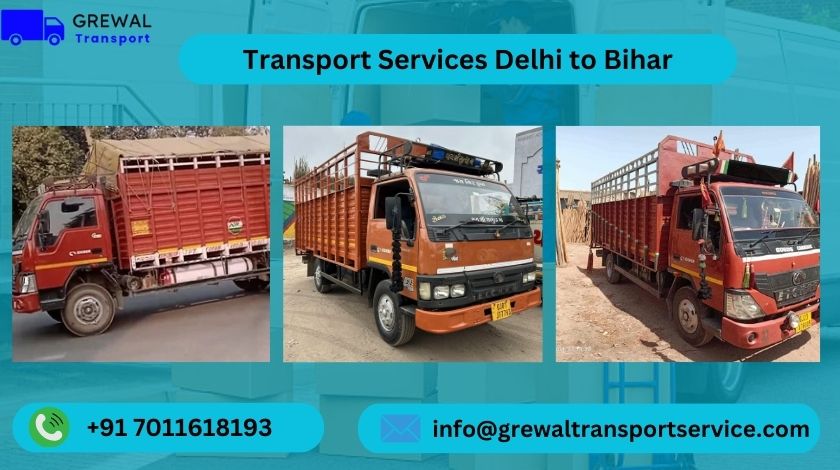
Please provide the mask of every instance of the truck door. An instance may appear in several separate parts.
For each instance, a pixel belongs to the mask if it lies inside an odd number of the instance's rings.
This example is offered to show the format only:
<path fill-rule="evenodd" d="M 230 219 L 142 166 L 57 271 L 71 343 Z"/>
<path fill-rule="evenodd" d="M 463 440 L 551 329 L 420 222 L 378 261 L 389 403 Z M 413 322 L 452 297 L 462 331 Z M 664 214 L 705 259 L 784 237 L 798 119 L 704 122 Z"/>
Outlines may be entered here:
<path fill-rule="evenodd" d="M 38 247 L 36 265 L 36 280 L 40 290 L 63 287 L 68 278 L 77 267 L 91 264 L 108 262 L 112 257 L 110 242 L 110 235 L 104 210 L 104 199 L 92 196 L 57 198 L 46 201 L 40 213 L 36 226 L 35 240 Z"/>
<path fill-rule="evenodd" d="M 694 209 L 702 207 L 701 195 L 697 194 L 687 194 L 678 196 L 675 209 L 675 223 L 673 223 L 670 238 L 670 267 L 692 278 L 695 288 L 699 281 L 699 265 L 698 256 L 700 252 L 700 247 L 696 241 L 692 239 L 692 214 Z M 720 215 L 709 217 L 709 235 L 706 241 L 706 280 L 715 292 L 714 286 L 723 286 L 722 262 L 720 260 L 722 234 L 721 230 Z"/>
<path fill-rule="evenodd" d="M 402 179 L 397 181 L 375 185 L 374 205 L 371 211 L 371 221 L 368 225 L 368 262 L 379 267 L 385 267 L 390 274 L 393 257 L 393 239 L 392 232 L 386 228 L 385 213 L 385 198 L 399 194 L 409 193 L 411 189 L 408 179 Z M 402 294 L 410 298 L 416 299 L 416 281 L 419 247 L 417 241 L 419 222 L 416 207 L 416 202 L 409 202 L 408 198 L 403 198 L 400 251 L 404 282 L 404 288 Z"/>

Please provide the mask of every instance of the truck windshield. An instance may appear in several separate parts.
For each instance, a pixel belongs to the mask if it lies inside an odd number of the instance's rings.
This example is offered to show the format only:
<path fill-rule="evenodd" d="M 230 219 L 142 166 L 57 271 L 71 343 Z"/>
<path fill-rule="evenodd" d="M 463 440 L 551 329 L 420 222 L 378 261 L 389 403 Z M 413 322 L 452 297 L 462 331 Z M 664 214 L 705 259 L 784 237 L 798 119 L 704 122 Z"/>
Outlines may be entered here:
<path fill-rule="evenodd" d="M 816 217 L 808 205 L 799 194 L 789 191 L 770 188 L 742 187 L 721 188 L 725 212 L 728 218 L 730 227 L 736 240 L 742 240 L 760 237 L 763 232 L 790 229 L 801 229 L 810 230 L 819 226 Z"/>
<path fill-rule="evenodd" d="M 12 247 L 12 251 L 17 251 L 22 249 L 30 228 L 32 227 L 43 199 L 42 197 L 38 197 L 32 200 L 18 221 L 13 234 Z"/>
<path fill-rule="evenodd" d="M 417 178 L 418 185 L 426 222 L 430 226 L 446 227 L 466 223 L 477 225 L 505 225 L 520 220 L 527 223 L 518 203 L 507 187 L 502 184 L 484 179 L 440 174 L 420 174 Z"/>

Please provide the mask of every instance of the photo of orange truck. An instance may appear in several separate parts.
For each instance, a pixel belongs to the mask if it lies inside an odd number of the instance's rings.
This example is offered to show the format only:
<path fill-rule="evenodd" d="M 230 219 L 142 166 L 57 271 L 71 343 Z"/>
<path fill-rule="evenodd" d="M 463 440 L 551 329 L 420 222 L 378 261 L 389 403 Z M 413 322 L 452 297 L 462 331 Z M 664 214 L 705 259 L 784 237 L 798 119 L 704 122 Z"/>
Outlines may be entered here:
<path fill-rule="evenodd" d="M 722 131 L 712 145 L 668 134 L 655 148 L 592 183 L 591 240 L 588 269 L 592 269 L 593 255 L 600 258 L 610 284 L 628 279 L 653 295 L 664 300 L 672 323 L 681 337 L 692 346 L 701 346 L 716 338 L 740 348 L 761 349 L 794 337 L 820 322 L 820 233 L 818 217 L 796 189 L 791 157 L 789 168 L 757 164 L 751 155 L 724 147 Z"/>
<path fill-rule="evenodd" d="M 296 222 L 295 250 L 307 266 L 307 275 L 313 277 L 315 289 L 324 295 L 337 285 L 367 299 L 381 340 L 395 347 L 409 342 L 417 329 L 432 333 L 449 333 L 500 320 L 541 305 L 541 291 L 537 285 L 532 229 L 512 192 L 497 177 L 502 168 L 501 162 L 378 132 L 363 132 L 351 143 L 294 182 Z"/>
<path fill-rule="evenodd" d="M 242 289 L 253 291 L 268 288 L 269 277 L 270 152 L 268 135 L 252 136 L 169 138 L 94 141 L 82 176 L 52 178 L 44 183 L 23 213 L 13 233 L 13 310 L 17 315 L 44 311 L 78 337 L 98 334 L 108 330 L 125 297 L 165 291 L 193 284 L 231 280 Z"/>

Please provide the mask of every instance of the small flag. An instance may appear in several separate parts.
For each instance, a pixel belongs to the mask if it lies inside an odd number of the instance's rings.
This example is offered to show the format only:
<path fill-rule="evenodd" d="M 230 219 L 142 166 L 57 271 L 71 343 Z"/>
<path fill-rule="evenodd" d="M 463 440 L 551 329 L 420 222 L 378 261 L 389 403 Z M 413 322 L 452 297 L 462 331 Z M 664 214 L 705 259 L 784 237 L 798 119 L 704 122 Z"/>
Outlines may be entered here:
<path fill-rule="evenodd" d="M 791 152 L 791 153 L 787 160 L 783 163 L 782 168 L 788 169 L 788 170 L 792 172 L 792 178 L 790 182 L 794 182 L 798 179 L 798 175 L 794 172 L 794 152 Z"/>
<path fill-rule="evenodd" d="M 722 130 L 721 130 L 716 140 L 715 140 L 712 153 L 717 157 L 718 157 L 721 151 L 725 150 L 725 144 Z"/>

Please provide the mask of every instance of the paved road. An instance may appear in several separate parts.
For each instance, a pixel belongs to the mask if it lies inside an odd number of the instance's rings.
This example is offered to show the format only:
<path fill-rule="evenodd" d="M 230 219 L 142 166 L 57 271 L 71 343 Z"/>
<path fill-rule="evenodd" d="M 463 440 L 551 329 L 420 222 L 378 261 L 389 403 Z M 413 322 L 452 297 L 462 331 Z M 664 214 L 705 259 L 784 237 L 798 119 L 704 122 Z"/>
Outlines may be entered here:
<path fill-rule="evenodd" d="M 820 358 L 820 324 L 783 343 L 761 350 L 744 350 L 716 340 L 700 348 L 692 347 L 681 338 L 666 313 L 664 303 L 627 280 L 617 284 L 608 284 L 603 268 L 597 260 L 592 271 L 586 271 L 588 246 L 579 244 L 567 244 L 569 262 L 566 266 L 557 268 L 557 358 L 558 362 L 603 361 L 688 361 L 711 362 L 738 361 L 765 362 L 818 362 Z"/>
<path fill-rule="evenodd" d="M 365 298 L 338 288 L 326 294 L 316 292 L 312 277 L 306 277 L 306 267 L 291 249 L 284 253 L 284 360 L 292 362 L 365 362 L 482 361 L 540 361 L 542 356 L 542 311 L 538 308 L 529 310 L 504 320 L 445 335 L 433 335 L 418 330 L 411 342 L 398 348 L 391 347 L 380 338 L 374 322 L 373 313 Z"/>
<path fill-rule="evenodd" d="M 80 338 L 71 335 L 44 313 L 13 316 L 13 361 L 148 362 L 205 361 L 269 361 L 269 294 L 245 294 L 229 281 L 214 285 L 202 285 L 183 288 L 176 292 L 140 296 L 127 300 L 125 309 L 118 313 L 109 331 L 99 336 Z"/>

